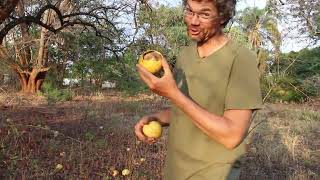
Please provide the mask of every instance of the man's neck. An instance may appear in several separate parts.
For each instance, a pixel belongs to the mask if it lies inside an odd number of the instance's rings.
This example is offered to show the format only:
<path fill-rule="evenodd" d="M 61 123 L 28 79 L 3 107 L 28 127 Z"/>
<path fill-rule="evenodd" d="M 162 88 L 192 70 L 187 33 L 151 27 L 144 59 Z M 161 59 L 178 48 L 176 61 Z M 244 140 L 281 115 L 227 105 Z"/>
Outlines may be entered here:
<path fill-rule="evenodd" d="M 212 54 L 224 46 L 229 40 L 223 33 L 220 33 L 212 37 L 205 42 L 203 43 L 199 43 L 197 44 L 197 48 L 198 54 L 200 58 L 204 58 Z"/>

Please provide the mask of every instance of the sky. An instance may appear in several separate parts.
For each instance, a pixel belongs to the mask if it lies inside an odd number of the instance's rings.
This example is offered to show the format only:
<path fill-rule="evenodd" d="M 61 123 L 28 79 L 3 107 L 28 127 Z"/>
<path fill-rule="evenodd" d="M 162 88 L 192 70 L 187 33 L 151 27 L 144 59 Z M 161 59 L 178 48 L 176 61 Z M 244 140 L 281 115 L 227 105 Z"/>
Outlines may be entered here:
<path fill-rule="evenodd" d="M 283 43 L 281 49 L 282 52 L 298 51 L 306 47 L 309 43 L 308 39 L 302 39 L 298 38 L 299 35 L 297 31 L 292 30 L 287 34 L 289 25 L 290 26 L 292 27 L 292 24 L 288 23 L 284 24 L 279 23 L 279 30 L 283 32 L 282 33 L 288 35 L 287 36 L 291 38 L 285 38 L 283 39 Z M 266 0 L 241 0 L 241 1 L 237 3 L 237 11 L 243 10 L 244 8 L 249 7 L 253 7 L 264 8 L 266 5 Z M 172 6 L 176 6 L 182 3 L 182 0 L 165 0 L 167 1 L 162 1 L 164 4 Z"/>

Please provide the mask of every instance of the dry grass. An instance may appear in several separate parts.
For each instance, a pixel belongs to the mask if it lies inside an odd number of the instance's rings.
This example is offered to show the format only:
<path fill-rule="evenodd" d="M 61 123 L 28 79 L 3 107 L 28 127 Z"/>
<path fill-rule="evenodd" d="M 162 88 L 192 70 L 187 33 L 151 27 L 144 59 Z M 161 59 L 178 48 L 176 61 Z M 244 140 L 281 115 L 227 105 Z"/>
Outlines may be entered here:
<path fill-rule="evenodd" d="M 100 94 L 93 96 L 77 97 L 72 101 L 48 106 L 42 99 L 34 101 L 30 98 L 10 95 L 0 98 L 0 146 L 0 179 L 134 179 L 160 179 L 165 156 L 166 130 L 160 141 L 153 145 L 146 145 L 136 140 L 133 131 L 133 126 L 142 115 L 157 111 L 167 106 L 167 101 L 156 96 L 144 95 L 137 97 L 129 97 L 116 93 Z M 244 158 L 245 164 L 241 178 L 242 179 L 320 179 L 320 141 L 318 137 L 320 130 L 320 112 L 313 110 L 307 105 L 298 105 L 268 104 L 264 110 L 259 113 L 254 122 L 256 124 L 260 123 L 250 134 L 247 140 L 249 145 L 248 153 Z M 127 176 L 121 176 L 121 169 L 130 169 L 131 174 Z M 61 170 L 55 168 L 58 163 L 64 166 Z M 113 176 L 114 169 L 120 171 L 119 175 Z"/>
<path fill-rule="evenodd" d="M 319 164 L 320 158 L 320 139 L 317 138 L 320 132 L 320 112 L 314 111 L 306 106 L 292 106 L 277 104 L 267 104 L 265 109 L 259 113 L 255 121 L 255 123 L 263 122 L 253 130 L 248 139 L 249 145 L 249 149 L 248 154 L 245 158 L 246 162 L 242 179 L 295 179 L 299 180 L 320 179 L 320 168 Z"/>

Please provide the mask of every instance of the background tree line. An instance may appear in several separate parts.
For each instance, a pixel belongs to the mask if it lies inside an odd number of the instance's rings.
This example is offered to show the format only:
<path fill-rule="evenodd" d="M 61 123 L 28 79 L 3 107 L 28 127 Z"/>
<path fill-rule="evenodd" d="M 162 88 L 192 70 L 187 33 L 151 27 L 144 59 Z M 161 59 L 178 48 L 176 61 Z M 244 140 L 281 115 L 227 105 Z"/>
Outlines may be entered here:
<path fill-rule="evenodd" d="M 123 1 L 95 1 L 51 0 L 47 1 L 5 0 L 0 3 L 0 38 L 1 44 L 0 51 L 1 75 L 10 72 L 14 74 L 19 83 L 18 89 L 23 93 L 36 93 L 41 90 L 49 92 L 51 88 L 57 91 L 63 88 L 63 82 L 65 78 L 78 79 L 80 88 L 87 85 L 91 87 L 100 88 L 104 81 L 116 82 L 118 89 L 136 92 L 146 88 L 140 81 L 135 70 L 135 65 L 140 54 L 147 49 L 155 49 L 162 52 L 173 66 L 180 49 L 190 43 L 186 35 L 183 21 L 182 6 L 173 7 L 146 1 L 127 0 Z M 294 0 L 290 1 L 268 0 L 265 9 L 248 8 L 238 11 L 237 16 L 225 29 L 226 33 L 240 43 L 249 48 L 257 54 L 262 80 L 263 94 L 269 100 L 294 101 L 301 101 L 311 99 L 319 95 L 320 83 L 320 60 L 319 37 L 320 25 L 319 2 L 312 0 Z M 296 52 L 283 53 L 281 48 L 288 38 L 287 33 L 295 30 L 297 38 L 307 38 L 311 48 L 306 48 Z M 281 24 L 287 24 L 286 29 L 281 28 Z"/>

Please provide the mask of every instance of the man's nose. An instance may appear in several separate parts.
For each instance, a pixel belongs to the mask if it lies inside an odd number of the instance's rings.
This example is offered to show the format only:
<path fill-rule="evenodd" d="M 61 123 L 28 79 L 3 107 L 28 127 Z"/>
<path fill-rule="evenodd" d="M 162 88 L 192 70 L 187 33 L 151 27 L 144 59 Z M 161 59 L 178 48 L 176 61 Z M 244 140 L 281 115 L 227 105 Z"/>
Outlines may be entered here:
<path fill-rule="evenodd" d="M 192 25 L 199 25 L 200 23 L 199 17 L 198 14 L 194 14 L 192 17 L 191 22 Z"/>

